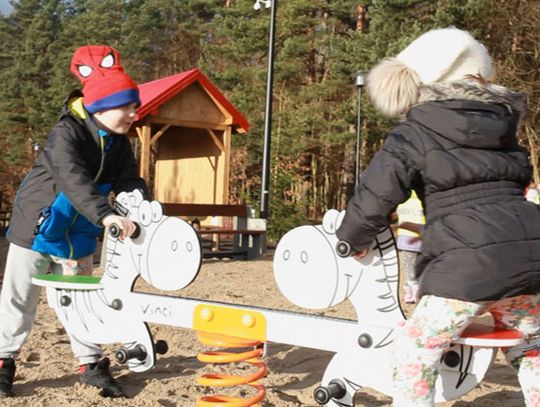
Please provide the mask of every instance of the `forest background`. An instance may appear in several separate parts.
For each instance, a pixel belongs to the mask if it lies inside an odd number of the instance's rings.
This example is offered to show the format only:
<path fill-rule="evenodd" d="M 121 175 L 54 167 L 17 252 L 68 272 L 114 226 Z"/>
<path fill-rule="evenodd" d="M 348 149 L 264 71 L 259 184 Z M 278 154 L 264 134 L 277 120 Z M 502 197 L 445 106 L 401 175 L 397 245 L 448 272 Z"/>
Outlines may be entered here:
<path fill-rule="evenodd" d="M 358 89 L 355 85 L 356 73 L 368 70 L 383 57 L 395 54 L 425 30 L 453 25 L 470 31 L 487 46 L 494 58 L 500 84 L 528 95 L 528 113 L 519 132 L 520 143 L 529 150 L 535 183 L 540 182 L 538 154 L 540 139 L 536 131 L 540 118 L 540 0 L 278 0 L 276 21 L 269 220 L 269 236 L 275 239 L 294 226 L 317 220 L 327 208 L 343 208 L 354 190 L 355 178 Z M 264 115 L 270 9 L 253 10 L 255 0 L 10 0 L 13 10 L 8 16 L 0 15 L 0 183 L 4 204 L 9 206 L 20 183 L 29 169 L 55 121 L 68 94 L 81 86 L 69 71 L 70 56 L 78 46 L 88 44 L 108 44 L 120 50 L 127 73 L 140 83 L 199 67 L 251 123 L 248 135 L 238 135 L 233 138 L 230 200 L 234 202 L 244 201 L 258 209 L 261 189 Z M 387 132 L 395 123 L 378 115 L 362 92 L 361 161 L 363 169 L 381 145 Z"/>

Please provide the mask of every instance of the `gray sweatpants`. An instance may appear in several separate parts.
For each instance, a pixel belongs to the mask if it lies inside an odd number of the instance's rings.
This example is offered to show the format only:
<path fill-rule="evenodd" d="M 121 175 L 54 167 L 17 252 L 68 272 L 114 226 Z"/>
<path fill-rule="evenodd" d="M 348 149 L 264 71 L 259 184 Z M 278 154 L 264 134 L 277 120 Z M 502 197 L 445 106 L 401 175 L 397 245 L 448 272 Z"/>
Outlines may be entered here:
<path fill-rule="evenodd" d="M 66 260 L 36 252 L 16 245 L 12 243 L 9 247 L 0 299 L 0 358 L 15 357 L 19 353 L 29 334 L 36 314 L 41 288 L 32 284 L 31 278 L 38 274 L 44 274 L 51 270 L 56 274 L 62 274 L 66 266 Z M 79 360 L 80 364 L 94 363 L 98 361 L 102 353 L 100 347 L 94 344 L 83 343 L 68 333 L 73 353 Z"/>

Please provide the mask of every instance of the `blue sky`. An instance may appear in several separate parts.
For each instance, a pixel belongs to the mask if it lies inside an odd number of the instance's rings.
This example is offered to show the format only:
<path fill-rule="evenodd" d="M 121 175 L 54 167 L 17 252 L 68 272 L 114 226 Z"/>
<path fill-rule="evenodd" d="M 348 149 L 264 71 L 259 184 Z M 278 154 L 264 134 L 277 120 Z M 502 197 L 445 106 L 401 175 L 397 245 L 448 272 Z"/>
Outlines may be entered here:
<path fill-rule="evenodd" d="M 0 0 L 0 12 L 4 14 L 5 15 L 9 14 L 12 8 L 8 0 Z"/>

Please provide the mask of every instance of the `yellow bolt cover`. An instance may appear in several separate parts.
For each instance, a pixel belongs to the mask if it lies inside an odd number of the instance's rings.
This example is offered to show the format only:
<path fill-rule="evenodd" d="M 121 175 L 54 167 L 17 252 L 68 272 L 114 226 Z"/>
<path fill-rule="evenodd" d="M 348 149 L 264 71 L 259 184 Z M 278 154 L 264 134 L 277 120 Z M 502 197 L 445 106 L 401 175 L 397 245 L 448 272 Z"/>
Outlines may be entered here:
<path fill-rule="evenodd" d="M 230 336 L 248 339 L 253 339 L 266 342 L 266 320 L 263 314 L 259 312 L 206 304 L 200 304 L 195 307 L 193 318 L 193 329 L 199 331 Z"/>
<path fill-rule="evenodd" d="M 203 320 L 207 321 L 211 321 L 213 319 L 214 315 L 213 311 L 208 307 L 205 307 L 200 310 L 200 316 Z"/>
<path fill-rule="evenodd" d="M 252 328 L 256 323 L 256 321 L 255 319 L 252 315 L 248 314 L 247 314 L 242 316 L 242 321 L 241 321 L 244 326 L 248 328 Z"/>

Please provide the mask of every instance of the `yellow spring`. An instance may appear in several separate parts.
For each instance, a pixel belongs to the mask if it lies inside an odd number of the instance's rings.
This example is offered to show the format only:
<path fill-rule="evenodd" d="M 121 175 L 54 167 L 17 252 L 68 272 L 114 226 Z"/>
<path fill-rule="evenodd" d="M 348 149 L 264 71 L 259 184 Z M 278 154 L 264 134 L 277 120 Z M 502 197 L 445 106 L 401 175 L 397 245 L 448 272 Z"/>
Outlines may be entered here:
<path fill-rule="evenodd" d="M 266 395 L 266 388 L 258 381 L 267 375 L 267 368 L 264 362 L 261 358 L 263 355 L 263 343 L 259 341 L 232 337 L 228 336 L 203 332 L 197 332 L 197 336 L 200 342 L 209 346 L 224 348 L 252 348 L 251 350 L 243 352 L 215 351 L 198 353 L 197 359 L 203 363 L 216 364 L 221 364 L 237 362 L 243 362 L 251 364 L 257 367 L 257 372 L 246 376 L 242 376 L 218 374 L 206 374 L 196 379 L 197 383 L 205 386 L 222 387 L 229 387 L 243 385 L 247 385 L 257 389 L 256 395 L 250 398 L 243 398 L 218 394 L 205 396 L 198 399 L 196 403 L 197 407 L 219 407 L 223 406 L 232 407 L 238 407 L 259 406 L 258 403 L 264 399 Z"/>

